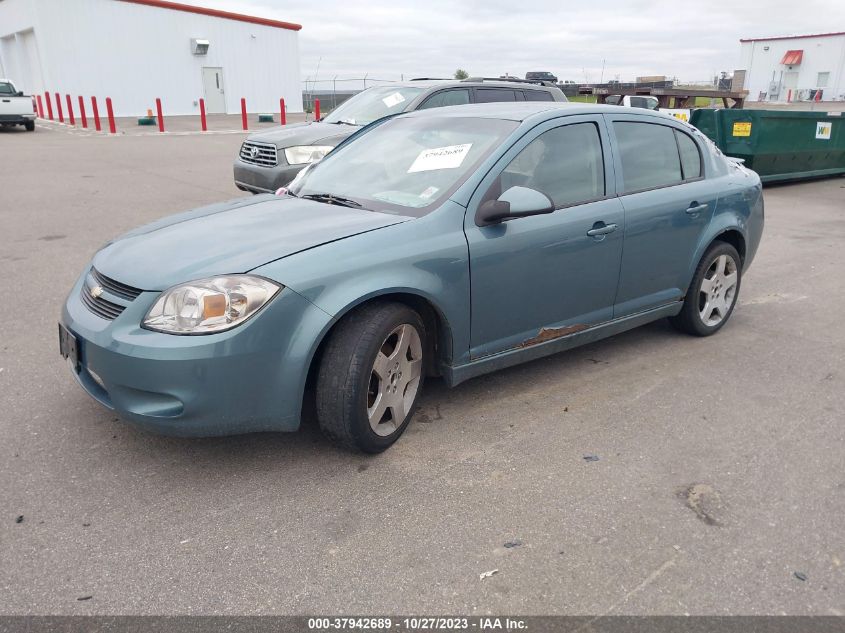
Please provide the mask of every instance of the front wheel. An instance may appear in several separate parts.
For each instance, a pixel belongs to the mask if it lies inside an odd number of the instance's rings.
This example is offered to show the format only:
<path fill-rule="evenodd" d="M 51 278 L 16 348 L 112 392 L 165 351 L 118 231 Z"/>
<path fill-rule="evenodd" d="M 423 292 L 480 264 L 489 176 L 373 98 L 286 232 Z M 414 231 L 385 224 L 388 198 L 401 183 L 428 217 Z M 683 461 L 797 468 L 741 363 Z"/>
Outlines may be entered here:
<path fill-rule="evenodd" d="M 346 317 L 331 334 L 322 358 L 317 379 L 316 396 L 317 416 L 321 429 L 332 440 L 347 447 L 370 453 L 383 452 L 400 437 L 409 423 L 424 381 L 426 333 L 422 320 L 417 313 L 403 304 L 393 303 L 380 303 L 365 306 Z"/>
<path fill-rule="evenodd" d="M 739 294 L 741 279 L 741 260 L 735 248 L 727 243 L 717 241 L 710 247 L 702 258 L 697 268 L 680 313 L 669 320 L 679 330 L 696 336 L 710 336 L 722 328 L 733 312 Z"/>

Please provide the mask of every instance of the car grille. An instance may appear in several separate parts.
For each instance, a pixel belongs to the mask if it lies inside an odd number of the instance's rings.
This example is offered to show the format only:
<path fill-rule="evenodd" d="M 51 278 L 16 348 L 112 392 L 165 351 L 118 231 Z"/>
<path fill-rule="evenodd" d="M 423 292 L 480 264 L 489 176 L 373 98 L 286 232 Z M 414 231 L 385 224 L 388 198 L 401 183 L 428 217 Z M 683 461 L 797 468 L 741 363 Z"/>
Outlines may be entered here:
<path fill-rule="evenodd" d="M 240 151 L 240 159 L 245 162 L 251 164 L 264 167 L 273 167 L 278 164 L 277 147 L 272 144 L 249 141 L 245 141 L 242 145 Z"/>
<path fill-rule="evenodd" d="M 96 269 L 92 268 L 91 273 L 96 283 L 112 294 L 130 301 L 134 300 L 141 294 L 142 290 L 120 283 L 101 274 Z"/>
<path fill-rule="evenodd" d="M 87 276 L 80 293 L 81 300 L 90 311 L 100 317 L 107 320 L 113 320 L 123 312 L 126 306 L 116 303 L 105 298 L 101 295 L 95 297 L 92 293 L 92 288 L 99 287 L 104 292 L 124 300 L 131 302 L 141 294 L 142 290 L 118 282 L 101 274 L 96 269 L 92 268 Z"/>

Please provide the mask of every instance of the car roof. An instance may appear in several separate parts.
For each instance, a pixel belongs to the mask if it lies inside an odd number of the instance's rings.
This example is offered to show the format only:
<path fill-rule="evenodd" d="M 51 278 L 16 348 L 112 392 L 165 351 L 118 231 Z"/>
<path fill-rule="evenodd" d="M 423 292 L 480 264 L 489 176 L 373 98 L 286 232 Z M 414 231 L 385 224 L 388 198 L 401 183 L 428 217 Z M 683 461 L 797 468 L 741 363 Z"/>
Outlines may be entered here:
<path fill-rule="evenodd" d="M 674 117 L 650 110 L 634 108 L 620 108 L 620 106 L 570 102 L 501 102 L 497 103 L 468 104 L 419 110 L 403 114 L 402 117 L 429 117 L 433 116 L 471 118 L 491 118 L 516 121 L 520 122 L 533 118 L 551 118 L 560 114 L 568 115 L 606 113 L 663 118 L 677 122 Z"/>
<path fill-rule="evenodd" d="M 405 87 L 411 87 L 436 88 L 451 86 L 470 87 L 505 87 L 514 89 L 545 90 L 556 89 L 556 86 L 549 86 L 522 80 L 509 81 L 504 79 L 498 80 L 484 80 L 472 78 L 465 80 L 424 78 L 410 81 L 388 82 L 377 84 L 371 87 L 382 87 L 386 88 Z"/>

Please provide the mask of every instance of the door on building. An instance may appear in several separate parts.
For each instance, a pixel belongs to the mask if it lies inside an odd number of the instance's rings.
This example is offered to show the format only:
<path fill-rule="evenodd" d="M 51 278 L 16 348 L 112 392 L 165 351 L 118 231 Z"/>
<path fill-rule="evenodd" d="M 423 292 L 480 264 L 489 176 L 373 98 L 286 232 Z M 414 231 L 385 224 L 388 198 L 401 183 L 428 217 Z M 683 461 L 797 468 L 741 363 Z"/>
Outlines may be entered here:
<path fill-rule="evenodd" d="M 780 96 L 780 100 L 791 101 L 795 101 L 797 97 L 796 92 L 797 92 L 798 78 L 799 73 L 793 71 L 791 72 L 784 72 L 783 79 L 783 92 Z"/>
<path fill-rule="evenodd" d="M 204 93 L 206 109 L 207 113 L 226 113 L 226 105 L 224 85 L 222 68 L 218 67 L 203 67 L 202 72 Z"/>

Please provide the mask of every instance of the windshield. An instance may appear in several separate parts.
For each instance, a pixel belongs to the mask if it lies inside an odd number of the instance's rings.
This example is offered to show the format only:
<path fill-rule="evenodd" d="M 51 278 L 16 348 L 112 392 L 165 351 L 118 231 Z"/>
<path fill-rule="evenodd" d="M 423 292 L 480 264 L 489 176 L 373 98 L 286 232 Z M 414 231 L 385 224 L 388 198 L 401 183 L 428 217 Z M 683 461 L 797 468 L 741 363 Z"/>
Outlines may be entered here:
<path fill-rule="evenodd" d="M 517 126 L 518 122 L 495 119 L 452 117 L 401 117 L 384 122 L 362 136 L 332 152 L 320 163 L 313 166 L 290 190 L 292 195 L 326 200 L 326 194 L 372 210 L 419 216 L 452 193 L 474 170 Z"/>
<path fill-rule="evenodd" d="M 322 120 L 328 123 L 346 123 L 354 125 L 366 125 L 386 116 L 404 111 L 409 102 L 426 89 L 422 87 L 376 87 L 368 89 L 352 97 L 338 107 Z"/>

